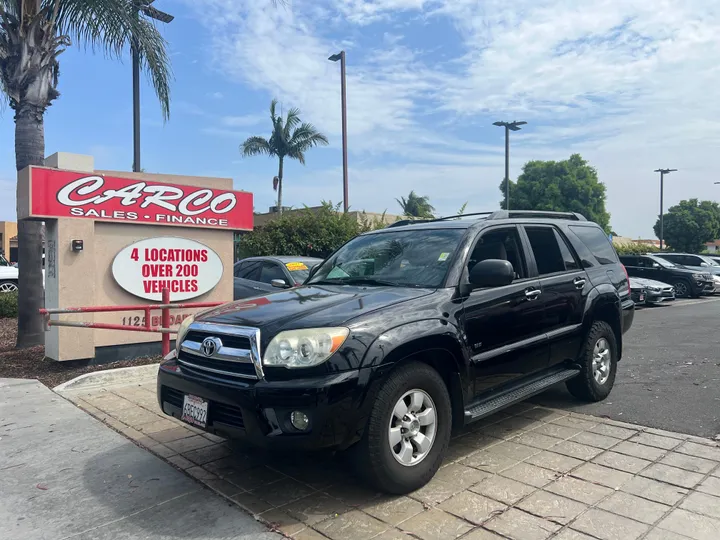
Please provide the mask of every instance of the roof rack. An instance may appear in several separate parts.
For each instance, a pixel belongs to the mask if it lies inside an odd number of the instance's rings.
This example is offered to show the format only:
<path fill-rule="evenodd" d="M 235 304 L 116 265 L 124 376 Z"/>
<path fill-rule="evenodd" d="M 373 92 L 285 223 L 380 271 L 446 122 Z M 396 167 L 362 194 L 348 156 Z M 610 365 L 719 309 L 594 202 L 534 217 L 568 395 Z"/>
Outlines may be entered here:
<path fill-rule="evenodd" d="M 386 228 L 398 227 L 408 225 L 423 223 L 429 223 L 445 221 L 467 217 L 482 216 L 489 220 L 494 220 L 507 219 L 515 217 L 536 218 L 563 219 L 578 221 L 588 221 L 582 214 L 574 212 L 541 211 L 521 210 L 497 210 L 499 211 L 470 213 L 430 219 L 408 219 L 400 220 L 390 224 Z"/>
<path fill-rule="evenodd" d="M 430 219 L 410 219 L 400 220 L 390 224 L 387 228 L 421 223 L 425 223 L 438 222 L 462 218 L 464 217 L 483 216 L 487 217 L 493 214 L 493 212 L 479 212 L 475 213 L 460 214 L 456 215 Z"/>
<path fill-rule="evenodd" d="M 562 219 L 566 219 L 578 221 L 587 221 L 587 219 L 581 214 L 574 212 L 539 211 L 529 210 L 500 210 L 492 213 L 487 219 L 491 220 L 508 219 L 514 217 L 539 218 Z"/>

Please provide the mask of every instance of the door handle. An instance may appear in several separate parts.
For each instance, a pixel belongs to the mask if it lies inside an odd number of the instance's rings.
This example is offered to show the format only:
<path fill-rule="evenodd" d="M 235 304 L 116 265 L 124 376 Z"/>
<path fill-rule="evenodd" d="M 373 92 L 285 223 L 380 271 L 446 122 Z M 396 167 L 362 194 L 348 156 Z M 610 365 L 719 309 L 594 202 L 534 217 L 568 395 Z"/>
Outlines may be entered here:
<path fill-rule="evenodd" d="M 264 290 L 261 288 L 256 286 L 252 286 L 252 289 L 260 291 Z"/>
<path fill-rule="evenodd" d="M 529 289 L 525 290 L 525 295 L 526 299 L 530 301 L 535 300 L 538 298 L 541 293 L 541 290 L 537 289 Z"/>
<path fill-rule="evenodd" d="M 586 282 L 585 278 L 579 277 L 578 277 L 573 280 L 573 284 L 575 285 L 577 289 L 581 289 L 585 286 Z"/>

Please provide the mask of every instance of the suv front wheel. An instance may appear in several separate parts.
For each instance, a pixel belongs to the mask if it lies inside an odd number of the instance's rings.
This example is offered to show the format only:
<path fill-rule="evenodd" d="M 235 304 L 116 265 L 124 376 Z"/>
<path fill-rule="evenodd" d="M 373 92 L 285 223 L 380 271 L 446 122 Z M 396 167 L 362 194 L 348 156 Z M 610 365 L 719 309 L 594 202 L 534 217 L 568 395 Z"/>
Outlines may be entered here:
<path fill-rule="evenodd" d="M 395 494 L 404 494 L 420 488 L 432 478 L 440 466 L 450 440 L 451 428 L 451 406 L 449 394 L 443 379 L 433 368 L 424 363 L 412 362 L 396 369 L 383 384 L 375 400 L 363 438 L 353 450 L 358 470 L 373 485 L 383 491 Z"/>
<path fill-rule="evenodd" d="M 567 388 L 574 397 L 587 401 L 596 402 L 605 399 L 609 394 L 614 384 L 617 367 L 617 343 L 615 335 L 609 324 L 604 321 L 595 321 L 590 328 L 578 360 L 581 370 L 580 374 L 566 383 Z"/>

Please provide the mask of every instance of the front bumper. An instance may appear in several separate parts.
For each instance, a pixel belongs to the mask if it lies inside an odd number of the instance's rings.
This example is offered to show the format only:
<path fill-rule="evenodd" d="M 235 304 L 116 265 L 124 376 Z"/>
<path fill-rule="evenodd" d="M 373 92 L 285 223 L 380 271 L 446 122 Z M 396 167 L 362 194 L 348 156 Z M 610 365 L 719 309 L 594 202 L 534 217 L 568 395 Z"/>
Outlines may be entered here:
<path fill-rule="evenodd" d="M 366 397 L 373 368 L 348 371 L 317 378 L 286 381 L 232 381 L 203 376 L 183 370 L 173 358 L 160 364 L 157 383 L 157 397 L 163 413 L 181 419 L 184 394 L 196 396 L 208 401 L 208 416 L 205 431 L 230 438 L 245 440 L 258 447 L 305 450 L 347 447 L 360 437 L 365 423 L 367 401 Z M 311 420 L 306 431 L 299 431 L 289 422 L 292 411 L 304 412 Z"/>
<path fill-rule="evenodd" d="M 673 288 L 668 290 L 655 291 L 647 290 L 646 303 L 651 304 L 657 304 L 661 303 L 675 300 L 675 296 Z"/>

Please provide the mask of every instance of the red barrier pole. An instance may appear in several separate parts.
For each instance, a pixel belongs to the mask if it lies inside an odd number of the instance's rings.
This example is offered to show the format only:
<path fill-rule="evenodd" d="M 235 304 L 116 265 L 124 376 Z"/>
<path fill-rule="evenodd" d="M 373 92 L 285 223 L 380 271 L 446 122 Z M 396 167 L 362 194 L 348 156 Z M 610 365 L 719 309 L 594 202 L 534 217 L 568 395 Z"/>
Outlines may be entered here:
<path fill-rule="evenodd" d="M 163 357 L 167 356 L 170 351 L 170 338 L 169 334 L 163 332 L 162 337 L 162 353 Z M 168 307 L 162 308 L 162 319 L 161 326 L 164 328 L 169 328 L 170 324 L 170 311 Z M 162 290 L 162 302 L 165 306 L 170 303 L 170 297 L 169 290 L 166 288 Z"/>

